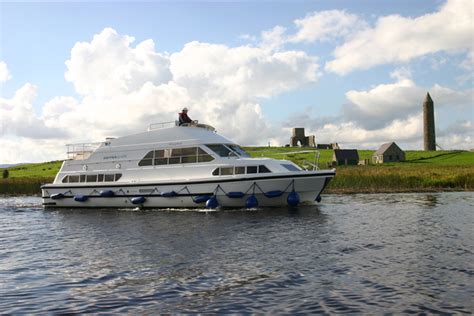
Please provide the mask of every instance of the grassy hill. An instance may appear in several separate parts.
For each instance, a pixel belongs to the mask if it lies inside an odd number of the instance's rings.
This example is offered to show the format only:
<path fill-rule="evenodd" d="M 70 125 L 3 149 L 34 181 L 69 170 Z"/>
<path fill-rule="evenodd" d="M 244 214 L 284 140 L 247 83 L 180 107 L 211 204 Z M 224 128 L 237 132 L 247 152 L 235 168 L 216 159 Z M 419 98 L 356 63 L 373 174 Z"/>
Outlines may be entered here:
<path fill-rule="evenodd" d="M 338 167 L 336 176 L 325 191 L 329 193 L 387 192 L 437 191 L 446 190 L 474 190 L 474 152 L 458 151 L 438 151 L 434 152 L 414 151 L 406 151 L 406 162 L 379 165 Z M 40 184 L 52 182 L 63 161 L 53 161 L 44 163 L 28 164 L 7 168 L 9 172 L 9 179 L 0 179 L 0 194 L 40 194 Z M 297 154 L 293 152 L 308 151 L 308 148 L 262 147 L 246 147 L 245 149 L 254 157 L 267 157 L 291 160 L 301 166 L 309 165 L 305 162 L 315 162 L 315 152 Z M 332 160 L 333 150 L 319 150 L 319 166 L 324 170 Z M 374 151 L 368 150 L 359 150 L 360 159 L 370 159 Z M 0 174 L 4 170 L 0 167 Z"/>
<path fill-rule="evenodd" d="M 414 151 L 406 151 L 406 161 L 398 163 L 388 163 L 380 165 L 356 166 L 342 166 L 337 168 L 336 176 L 325 191 L 328 193 L 357 193 L 430 191 L 465 190 L 474 191 L 474 152 L 460 151 L 438 151 L 434 152 Z M 291 154 L 291 152 L 306 150 L 298 148 L 265 148 L 252 147 L 246 148 L 253 157 L 268 157 L 291 160 L 301 166 L 305 166 L 305 161 L 314 161 L 314 153 Z M 319 165 L 323 170 L 332 160 L 333 150 L 320 150 Z M 370 159 L 375 151 L 371 150 L 358 150 L 360 159 Z"/>

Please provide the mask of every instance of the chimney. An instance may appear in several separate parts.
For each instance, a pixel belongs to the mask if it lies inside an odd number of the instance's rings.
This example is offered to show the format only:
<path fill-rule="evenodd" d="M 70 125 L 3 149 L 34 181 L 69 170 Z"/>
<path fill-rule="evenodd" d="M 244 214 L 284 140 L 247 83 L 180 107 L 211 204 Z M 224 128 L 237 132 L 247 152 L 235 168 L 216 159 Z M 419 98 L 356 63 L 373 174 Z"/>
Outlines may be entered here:
<path fill-rule="evenodd" d="M 434 104 L 428 91 L 423 103 L 423 111 L 424 145 L 424 151 L 436 151 L 435 127 L 434 116 Z"/>

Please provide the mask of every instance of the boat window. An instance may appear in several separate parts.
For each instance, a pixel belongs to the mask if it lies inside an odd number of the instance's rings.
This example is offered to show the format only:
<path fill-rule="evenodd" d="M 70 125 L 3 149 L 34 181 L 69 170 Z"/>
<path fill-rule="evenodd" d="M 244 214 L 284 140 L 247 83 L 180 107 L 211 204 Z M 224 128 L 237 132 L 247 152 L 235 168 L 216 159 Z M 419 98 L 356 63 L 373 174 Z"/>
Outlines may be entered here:
<path fill-rule="evenodd" d="M 254 174 L 258 172 L 258 166 L 247 166 L 247 174 Z"/>
<path fill-rule="evenodd" d="M 78 183 L 79 181 L 79 176 L 77 175 L 70 175 L 69 178 L 69 183 Z"/>
<path fill-rule="evenodd" d="M 245 174 L 245 167 L 243 166 L 239 166 L 235 167 L 235 174 Z"/>
<path fill-rule="evenodd" d="M 206 144 L 206 146 L 221 157 L 229 157 L 229 153 L 231 153 L 231 150 L 225 146 L 221 144 Z"/>
<path fill-rule="evenodd" d="M 223 167 L 222 169 L 221 167 L 220 175 L 233 175 L 233 167 Z"/>
<path fill-rule="evenodd" d="M 149 166 L 153 165 L 153 159 L 142 159 L 139 163 L 138 165 L 141 166 Z"/>
<path fill-rule="evenodd" d="M 264 165 L 260 165 L 259 167 L 259 171 L 257 172 L 262 173 L 271 173 L 271 171 Z"/>
<path fill-rule="evenodd" d="M 170 159 L 169 157 L 168 163 L 171 164 L 180 164 L 181 162 L 181 157 L 171 157 Z"/>
<path fill-rule="evenodd" d="M 154 153 L 154 158 L 161 158 L 165 157 L 165 151 L 163 150 L 155 150 Z"/>
<path fill-rule="evenodd" d="M 196 163 L 197 161 L 197 156 L 183 156 L 182 159 L 182 163 Z"/>
<path fill-rule="evenodd" d="M 227 145 L 230 149 L 237 153 L 239 156 L 244 157 L 250 157 L 250 155 L 244 150 L 239 146 L 237 145 L 230 144 L 228 145 Z"/>
<path fill-rule="evenodd" d="M 180 148 L 173 148 L 172 150 L 171 157 L 179 157 L 183 155 L 182 153 L 182 149 Z"/>
<path fill-rule="evenodd" d="M 88 182 L 103 182 L 105 176 L 105 181 L 110 182 L 117 181 L 121 178 L 122 174 L 89 174 L 85 175 L 69 175 L 65 176 L 62 180 L 62 183 L 69 183 Z"/>
<path fill-rule="evenodd" d="M 145 157 L 138 162 L 139 166 L 166 165 L 171 164 L 181 164 L 201 162 L 208 162 L 214 160 L 214 158 L 201 148 L 197 147 L 186 147 L 184 148 L 177 148 L 157 150 L 151 151 L 145 155 Z"/>
<path fill-rule="evenodd" d="M 198 162 L 208 162 L 213 160 L 215 159 L 204 150 L 202 148 L 198 147 Z"/>
<path fill-rule="evenodd" d="M 156 158 L 158 159 L 154 159 L 154 165 L 167 165 L 168 163 L 168 158 Z"/>
<path fill-rule="evenodd" d="M 149 151 L 141 161 L 139 161 L 138 165 L 141 166 L 149 166 L 153 164 L 154 151 Z"/>
<path fill-rule="evenodd" d="M 262 165 L 258 166 L 248 166 L 224 167 L 217 168 L 213 170 L 212 175 L 216 176 L 223 175 L 243 174 L 248 173 L 246 174 L 267 173 L 271 173 L 271 169 L 270 171 L 265 165 Z"/>
<path fill-rule="evenodd" d="M 197 147 L 192 147 L 190 148 L 182 148 L 181 153 L 182 156 L 196 156 L 197 154 Z"/>
<path fill-rule="evenodd" d="M 152 151 L 148 152 L 145 156 L 144 159 L 153 159 L 154 151 Z"/>
<path fill-rule="evenodd" d="M 97 182 L 97 175 L 86 175 L 86 182 Z"/>
<path fill-rule="evenodd" d="M 301 169 L 300 169 L 294 165 L 290 164 L 282 164 L 280 165 L 289 171 L 301 171 Z"/>

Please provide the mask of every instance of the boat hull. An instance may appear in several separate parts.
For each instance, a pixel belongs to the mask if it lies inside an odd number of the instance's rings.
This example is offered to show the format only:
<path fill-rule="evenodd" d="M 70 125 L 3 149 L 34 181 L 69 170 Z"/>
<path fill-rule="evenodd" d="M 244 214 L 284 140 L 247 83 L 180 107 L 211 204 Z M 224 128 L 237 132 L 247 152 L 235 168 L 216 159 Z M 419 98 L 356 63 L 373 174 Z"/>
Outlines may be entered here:
<path fill-rule="evenodd" d="M 87 208 L 104 208 L 108 207 L 117 208 L 204 208 L 208 200 L 213 196 L 217 201 L 217 206 L 235 208 L 252 207 L 275 207 L 288 205 L 288 197 L 292 192 L 296 192 L 298 196 L 298 204 L 313 204 L 335 174 L 332 170 L 326 173 L 316 172 L 310 172 L 296 176 L 294 175 L 238 179 L 234 178 L 194 182 L 158 183 L 138 183 L 105 185 L 57 185 L 52 184 L 43 186 L 42 190 L 43 206 L 52 208 L 59 207 L 74 208 L 78 207 Z M 255 202 L 249 204 L 248 199 L 252 196 L 256 197 L 258 206 Z M 216 206 L 215 203 L 207 203 L 207 206 Z"/>

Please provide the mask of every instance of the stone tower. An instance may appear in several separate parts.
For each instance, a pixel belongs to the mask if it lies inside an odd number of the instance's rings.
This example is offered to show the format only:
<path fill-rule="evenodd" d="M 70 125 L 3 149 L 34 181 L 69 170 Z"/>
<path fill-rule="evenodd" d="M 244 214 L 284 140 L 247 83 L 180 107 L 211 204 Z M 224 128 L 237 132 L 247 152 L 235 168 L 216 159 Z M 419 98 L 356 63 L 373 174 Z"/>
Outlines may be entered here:
<path fill-rule="evenodd" d="M 423 103 L 423 118 L 424 140 L 424 151 L 435 151 L 436 149 L 435 129 L 434 114 L 434 104 L 428 91 Z"/>

